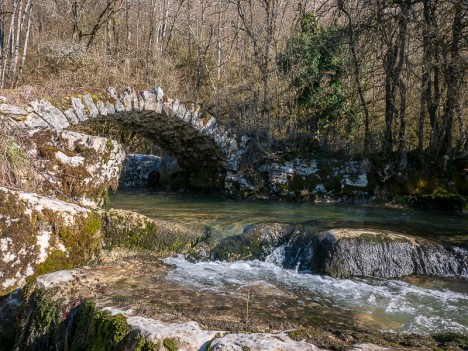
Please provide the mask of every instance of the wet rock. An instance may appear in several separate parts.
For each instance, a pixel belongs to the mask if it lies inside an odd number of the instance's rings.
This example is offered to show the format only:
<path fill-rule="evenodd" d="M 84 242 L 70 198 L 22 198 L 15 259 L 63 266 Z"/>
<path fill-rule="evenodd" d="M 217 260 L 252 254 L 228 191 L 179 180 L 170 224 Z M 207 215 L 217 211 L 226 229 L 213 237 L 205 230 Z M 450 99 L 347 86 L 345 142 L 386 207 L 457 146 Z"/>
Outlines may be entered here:
<path fill-rule="evenodd" d="M 148 187 L 153 188 L 157 186 L 159 182 L 161 167 L 161 157 L 152 155 L 146 155 L 134 154 L 132 155 L 127 155 L 122 170 L 119 182 L 119 186 L 123 188 L 144 188 Z"/>
<path fill-rule="evenodd" d="M 256 189 L 250 182 L 241 175 L 232 172 L 228 172 L 225 178 L 225 191 L 229 196 L 236 197 L 242 197 L 247 198 L 255 194 Z"/>
<path fill-rule="evenodd" d="M 208 292 L 197 291 L 166 280 L 166 267 L 127 259 L 110 264 L 51 273 L 38 278 L 23 295 L 23 307 L 18 317 L 19 325 L 15 346 L 17 350 L 69 349 L 74 350 L 110 349 L 117 350 L 148 350 L 158 349 L 195 351 L 204 350 L 259 350 L 331 350 L 352 349 L 357 351 L 406 350 L 417 350 L 418 348 L 400 346 L 405 345 L 430 346 L 430 350 L 439 344 L 430 338 L 358 331 L 310 328 L 306 331 L 302 328 L 267 332 L 229 331 L 212 324 L 211 317 L 223 321 L 222 326 L 229 326 L 229 320 L 236 319 L 228 311 L 224 314 L 211 312 L 204 314 L 207 304 L 219 303 L 219 295 L 212 301 L 204 299 L 200 300 L 200 295 L 209 296 Z M 249 323 L 245 328 L 256 329 L 256 323 Z M 187 312 L 187 308 L 196 312 L 192 314 Z M 379 347 L 375 344 L 392 346 Z M 200 306 L 195 305 L 203 300 Z"/>
<path fill-rule="evenodd" d="M 393 278 L 412 275 L 461 276 L 467 276 L 467 259 L 453 248 L 446 248 L 439 244 L 426 239 L 412 237 L 397 233 L 385 231 L 358 229 L 333 229 L 316 235 L 311 233 L 296 236 L 286 245 L 283 264 L 291 268 L 297 267 L 315 272 L 341 278 L 356 276 L 364 277 Z"/>
<path fill-rule="evenodd" d="M 209 245 L 209 240 L 198 245 L 196 249 L 202 252 L 211 252 L 209 257 L 214 260 L 230 261 L 260 259 L 273 263 L 286 268 L 333 276 L 338 278 L 361 277 L 394 278 L 412 275 L 457 276 L 468 277 L 468 258 L 467 251 L 461 247 L 444 246 L 430 240 L 388 231 L 369 229 L 334 229 L 320 232 L 312 225 L 259 224 L 247 227 L 242 234 L 227 237 Z M 194 257 L 203 259 L 203 255 Z"/>
<path fill-rule="evenodd" d="M 184 252 L 188 251 L 193 243 L 200 237 L 204 235 L 203 228 L 188 227 L 182 224 L 160 220 L 154 220 L 131 211 L 117 210 L 112 210 L 105 212 L 104 217 L 105 247 L 109 249 L 119 247 L 123 248 L 148 251 L 156 255 L 164 253 L 168 254 Z"/>
<path fill-rule="evenodd" d="M 19 289 L 12 293 L 4 296 L 0 296 L 0 350 L 13 350 L 17 331 L 16 328 L 22 302 L 22 295 Z"/>
<path fill-rule="evenodd" d="M 230 334 L 225 331 L 204 329 L 196 321 L 158 320 L 137 312 L 133 309 L 123 309 L 114 307 L 94 298 L 92 287 L 97 282 L 104 287 L 111 283 L 113 278 L 118 279 L 112 284 L 117 284 L 121 276 L 115 275 L 102 276 L 96 282 L 95 278 L 96 270 L 75 270 L 52 273 L 39 277 L 36 283 L 30 287 L 19 316 L 20 326 L 15 348 L 23 350 L 64 349 L 106 349 L 110 347 L 114 350 L 158 349 L 157 345 L 168 350 L 183 350 L 190 351 L 207 350 L 243 350 L 248 349 L 252 351 L 275 350 L 321 350 L 312 344 L 302 341 L 294 341 L 284 332 L 277 334 L 260 333 L 246 334 Z M 160 318 L 167 319 L 167 314 L 163 313 Z M 77 300 L 77 295 L 83 296 Z"/>
<path fill-rule="evenodd" d="M 223 239 L 212 248 L 211 253 L 211 259 L 216 260 L 232 261 L 237 260 L 247 260 L 257 259 L 264 260 L 277 247 L 287 242 L 295 226 L 284 224 L 259 224 L 249 226 L 244 229 L 244 233 Z"/>

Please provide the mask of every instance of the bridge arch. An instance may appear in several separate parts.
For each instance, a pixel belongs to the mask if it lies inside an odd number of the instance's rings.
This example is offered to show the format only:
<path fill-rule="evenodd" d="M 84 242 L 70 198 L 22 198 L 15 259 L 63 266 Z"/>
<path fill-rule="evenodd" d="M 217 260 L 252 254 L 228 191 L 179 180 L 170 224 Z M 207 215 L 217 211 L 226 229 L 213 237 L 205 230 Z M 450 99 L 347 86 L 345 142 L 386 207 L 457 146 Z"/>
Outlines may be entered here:
<path fill-rule="evenodd" d="M 14 123 L 18 126 L 32 130 L 41 129 L 63 130 L 90 120 L 115 122 L 147 138 L 177 159 L 180 166 L 189 172 L 201 175 L 209 182 L 216 184 L 227 175 L 236 173 L 239 163 L 244 153 L 248 137 L 240 135 L 234 130 L 223 125 L 214 117 L 202 111 L 195 105 L 186 106 L 178 100 L 174 100 L 165 96 L 161 88 L 156 88 L 151 91 L 139 91 L 129 87 L 120 93 L 112 87 L 101 93 L 91 93 L 72 98 L 68 101 L 55 102 L 56 107 L 51 101 L 44 99 L 32 102 L 29 108 L 25 109 L 17 107 L 17 111 L 12 111 Z"/>

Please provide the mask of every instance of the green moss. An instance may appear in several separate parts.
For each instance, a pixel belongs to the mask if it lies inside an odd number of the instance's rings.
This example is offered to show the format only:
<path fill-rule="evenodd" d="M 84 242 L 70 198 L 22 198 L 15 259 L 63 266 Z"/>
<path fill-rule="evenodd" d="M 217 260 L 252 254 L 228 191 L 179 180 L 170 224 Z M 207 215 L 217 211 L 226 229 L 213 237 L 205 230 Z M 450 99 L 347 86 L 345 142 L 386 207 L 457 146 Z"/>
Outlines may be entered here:
<path fill-rule="evenodd" d="M 126 349 L 123 345 L 126 339 L 131 334 L 131 329 L 126 322 L 126 319 L 121 313 L 113 316 L 107 311 L 98 309 L 93 302 L 85 301 L 81 305 L 76 318 L 76 331 L 72 342 L 71 351 L 85 350 L 106 351 Z M 146 342 L 140 342 L 139 339 L 137 345 L 140 345 L 140 350 L 151 350 Z"/>
<path fill-rule="evenodd" d="M 418 207 L 429 208 L 433 208 L 442 210 L 453 211 L 457 211 L 462 212 L 467 200 L 462 196 L 458 194 L 452 193 L 440 187 L 436 188 L 432 194 L 424 195 L 413 197 L 411 203 Z"/>
<path fill-rule="evenodd" d="M 120 215 L 108 216 L 107 220 L 106 235 L 105 241 L 107 250 L 116 247 L 123 247 L 131 249 L 153 250 L 164 251 L 167 247 L 165 243 L 158 235 L 158 227 L 153 223 L 146 221 L 143 223 L 138 223 L 138 218 L 133 218 Z"/>
<path fill-rule="evenodd" d="M 57 329 L 60 323 L 61 309 L 61 304 L 58 302 L 48 298 L 46 293 L 39 292 L 42 295 L 38 298 L 36 319 L 37 331 L 39 335 L 44 334 L 50 332 L 50 329 Z"/>
<path fill-rule="evenodd" d="M 72 266 L 75 266 L 86 263 L 99 253 L 101 244 L 101 216 L 96 212 L 92 212 L 84 219 L 78 220 L 73 226 L 63 226 L 57 225 L 58 234 L 68 252 L 69 262 Z"/>
<path fill-rule="evenodd" d="M 178 349 L 178 347 L 176 343 L 173 339 L 169 338 L 165 338 L 163 341 L 164 348 L 165 347 L 166 347 L 168 351 L 177 351 Z"/>
<path fill-rule="evenodd" d="M 22 294 L 24 301 L 20 314 L 23 322 L 21 332 L 17 336 L 19 340 L 24 340 L 26 337 L 29 342 L 37 342 L 39 350 L 41 343 L 54 343 L 59 339 L 60 329 L 62 321 L 62 301 L 53 299 L 54 289 L 48 290 L 30 288 Z"/>
<path fill-rule="evenodd" d="M 136 339 L 137 339 L 137 343 L 134 349 L 134 351 L 157 351 L 161 348 L 160 344 L 157 344 L 151 341 L 149 341 L 144 337 L 140 335 L 138 335 Z"/>
<path fill-rule="evenodd" d="M 37 265 L 35 271 L 35 276 L 39 276 L 45 274 L 56 271 L 74 268 L 70 261 L 68 255 L 64 252 L 59 250 L 55 250 L 50 254 L 44 262 Z"/>

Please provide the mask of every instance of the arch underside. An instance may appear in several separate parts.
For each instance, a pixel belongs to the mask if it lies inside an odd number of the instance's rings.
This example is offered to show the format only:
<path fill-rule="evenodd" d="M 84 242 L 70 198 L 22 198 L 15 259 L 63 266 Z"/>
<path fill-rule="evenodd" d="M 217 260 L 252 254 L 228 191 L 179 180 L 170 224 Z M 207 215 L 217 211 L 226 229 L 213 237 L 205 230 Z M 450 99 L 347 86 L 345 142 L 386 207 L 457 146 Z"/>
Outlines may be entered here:
<path fill-rule="evenodd" d="M 189 185 L 199 188 L 218 188 L 222 187 L 223 180 L 226 173 L 226 162 L 224 153 L 215 142 L 214 140 L 202 134 L 190 124 L 178 119 L 168 116 L 165 111 L 158 113 L 154 111 L 126 111 L 104 116 L 99 116 L 92 120 L 113 122 L 141 135 L 160 147 L 167 152 L 177 160 L 179 165 L 187 174 Z"/>

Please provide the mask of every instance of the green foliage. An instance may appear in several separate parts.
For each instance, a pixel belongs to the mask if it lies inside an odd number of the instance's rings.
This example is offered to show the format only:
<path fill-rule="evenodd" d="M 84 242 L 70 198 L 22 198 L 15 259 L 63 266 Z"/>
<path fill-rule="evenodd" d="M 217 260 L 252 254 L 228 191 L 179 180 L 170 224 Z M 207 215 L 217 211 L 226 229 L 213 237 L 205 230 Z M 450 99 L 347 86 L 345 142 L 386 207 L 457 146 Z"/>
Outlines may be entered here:
<path fill-rule="evenodd" d="M 302 19 L 300 32 L 290 38 L 285 49 L 278 58 L 279 71 L 291 78 L 290 87 L 298 109 L 297 113 L 302 116 L 302 123 L 308 126 L 310 132 L 318 132 L 323 129 L 328 129 L 340 118 L 350 118 L 355 117 L 352 106 L 342 87 L 343 64 L 340 58 L 340 44 L 336 39 L 336 31 L 332 28 L 326 28 L 320 25 L 313 13 L 308 13 Z"/>
<path fill-rule="evenodd" d="M 17 188 L 30 188 L 34 189 L 34 182 L 35 170 L 31 163 L 30 156 L 28 155 L 24 144 L 28 142 L 24 140 L 25 134 L 16 134 L 12 132 L 3 130 L 0 122 L 0 185 Z"/>
<path fill-rule="evenodd" d="M 29 162 L 29 160 L 27 155 L 23 149 L 16 143 L 13 141 L 11 139 L 7 145 L 6 151 L 7 159 L 10 165 L 10 167 L 14 170 L 18 170 L 22 168 L 26 167 Z"/>

